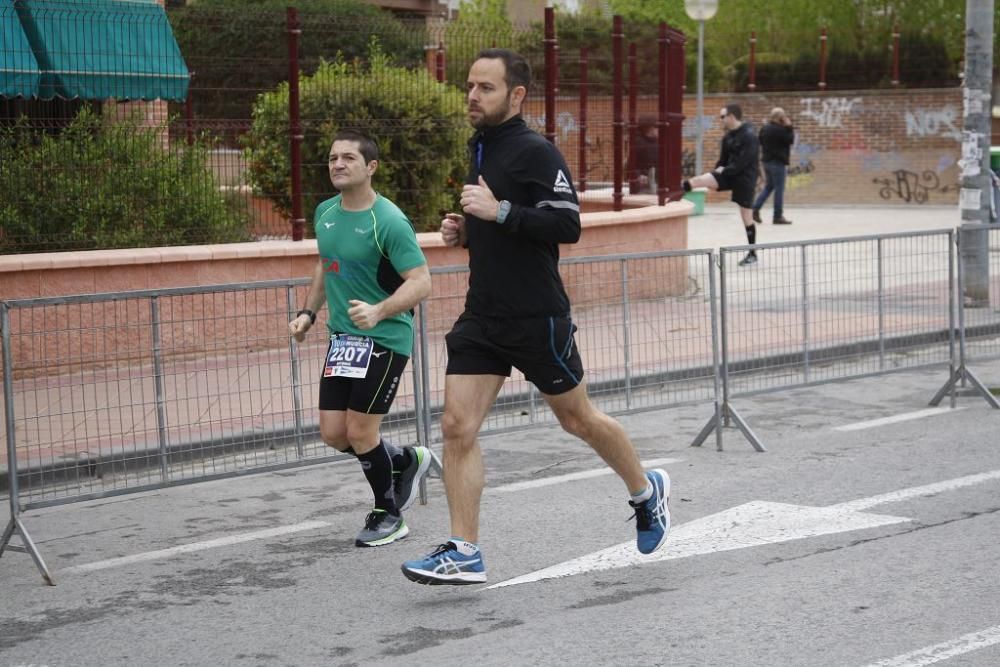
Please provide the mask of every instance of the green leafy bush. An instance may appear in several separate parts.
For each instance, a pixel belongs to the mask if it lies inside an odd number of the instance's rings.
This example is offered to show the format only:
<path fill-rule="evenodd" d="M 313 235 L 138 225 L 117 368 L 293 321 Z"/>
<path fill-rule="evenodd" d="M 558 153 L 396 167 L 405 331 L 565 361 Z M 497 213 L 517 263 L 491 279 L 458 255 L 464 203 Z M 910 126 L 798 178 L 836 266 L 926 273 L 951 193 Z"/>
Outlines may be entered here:
<path fill-rule="evenodd" d="M 209 121 L 248 120 L 257 92 L 273 89 L 289 77 L 286 6 L 295 6 L 300 13 L 299 58 L 301 72 L 312 74 L 323 58 L 330 59 L 339 53 L 347 60 L 366 56 L 368 43 L 373 35 L 402 64 L 416 66 L 424 62 L 423 50 L 428 38 L 423 23 L 401 21 L 388 12 L 358 0 L 199 0 L 186 6 L 168 10 L 168 16 L 187 65 L 194 73 L 192 81 L 192 109 L 197 118 Z"/>
<path fill-rule="evenodd" d="M 335 194 L 328 175 L 327 156 L 332 138 L 340 128 L 358 128 L 373 137 L 380 147 L 380 167 L 374 178 L 375 189 L 395 202 L 410 217 L 418 231 L 437 230 L 442 210 L 455 210 L 466 166 L 466 139 L 471 135 L 464 118 L 464 95 L 456 88 L 434 81 L 424 69 L 410 70 L 396 66 L 373 44 L 368 63 L 358 61 L 322 63 L 314 75 L 300 77 L 300 102 L 304 139 L 302 147 L 303 165 L 304 214 L 308 222 L 317 203 Z M 291 210 L 291 177 L 288 144 L 288 85 L 282 85 L 275 91 L 260 95 L 254 108 L 252 129 L 244 138 L 250 181 L 255 191 L 268 197 L 287 215 Z"/>
<path fill-rule="evenodd" d="M 59 134 L 41 134 L 23 121 L 0 129 L 0 142 L 5 156 L 0 162 L 0 187 L 5 193 L 0 202 L 0 253 L 143 247 L 243 241 L 248 240 L 246 212 L 227 203 L 206 165 L 207 149 L 199 144 L 165 149 L 160 129 L 140 127 L 130 121 L 107 123 L 87 107 Z"/>

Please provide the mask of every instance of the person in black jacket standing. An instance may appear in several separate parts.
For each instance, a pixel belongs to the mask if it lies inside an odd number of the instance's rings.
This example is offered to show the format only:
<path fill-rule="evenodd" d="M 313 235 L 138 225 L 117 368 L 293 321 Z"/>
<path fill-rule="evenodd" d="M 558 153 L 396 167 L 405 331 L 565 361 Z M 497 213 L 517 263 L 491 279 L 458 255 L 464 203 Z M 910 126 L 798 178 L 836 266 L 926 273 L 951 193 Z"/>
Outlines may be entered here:
<path fill-rule="evenodd" d="M 702 187 L 715 191 L 732 191 L 731 200 L 738 205 L 748 241 L 751 245 L 756 243 L 756 230 L 752 213 L 753 199 L 758 176 L 759 142 L 751 124 L 742 120 L 742 110 L 739 104 L 729 104 L 719 112 L 724 127 L 727 131 L 723 138 L 720 156 L 713 171 L 682 182 L 684 191 Z M 741 267 L 757 263 L 756 251 L 752 249 L 740 262 Z"/>
<path fill-rule="evenodd" d="M 755 222 L 761 223 L 760 210 L 770 194 L 774 192 L 773 224 L 792 224 L 783 215 L 783 198 L 788 165 L 790 160 L 790 149 L 794 141 L 794 129 L 790 119 L 782 108 L 776 106 L 771 112 L 769 122 L 761 130 L 759 136 L 762 153 L 762 160 L 765 176 L 766 184 L 753 204 L 753 218 Z"/>
<path fill-rule="evenodd" d="M 532 79 L 529 65 L 522 56 L 506 49 L 488 49 L 479 53 L 469 72 L 467 83 L 468 118 L 476 131 L 469 143 L 471 166 L 461 197 L 462 213 L 446 213 L 440 228 L 445 245 L 468 247 L 470 272 L 465 308 L 446 338 L 448 357 L 443 418 L 443 476 L 450 510 L 451 538 L 422 559 L 404 562 L 402 570 L 407 579 L 425 584 L 472 584 L 486 582 L 485 566 L 478 544 L 480 499 L 486 481 L 477 435 L 513 366 L 537 387 L 565 430 L 587 442 L 624 481 L 637 522 L 637 550 L 648 554 L 661 547 L 669 531 L 669 478 L 663 470 L 644 471 L 634 447 L 620 424 L 595 408 L 588 398 L 570 305 L 558 270 L 559 243 L 577 243 L 581 233 L 579 205 L 568 167 L 557 148 L 527 126 L 519 113 Z"/>

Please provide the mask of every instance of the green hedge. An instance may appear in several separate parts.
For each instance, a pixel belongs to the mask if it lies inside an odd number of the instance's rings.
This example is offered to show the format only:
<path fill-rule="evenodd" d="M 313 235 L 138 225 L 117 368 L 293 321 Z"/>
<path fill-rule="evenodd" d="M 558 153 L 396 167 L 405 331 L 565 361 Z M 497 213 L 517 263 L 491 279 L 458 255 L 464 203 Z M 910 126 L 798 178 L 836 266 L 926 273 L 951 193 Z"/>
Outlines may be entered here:
<path fill-rule="evenodd" d="M 300 103 L 304 129 L 303 164 L 304 215 L 309 222 L 316 204 L 336 193 L 329 180 L 327 158 L 332 137 L 341 128 L 358 128 L 375 138 L 380 148 L 380 166 L 373 182 L 377 190 L 400 206 L 420 232 L 438 229 L 441 211 L 456 209 L 466 166 L 466 140 L 472 134 L 465 122 L 463 93 L 456 88 L 434 81 L 424 69 L 411 70 L 395 66 L 375 45 L 367 63 L 339 61 L 321 64 L 314 75 L 300 77 Z M 260 95 L 253 111 L 253 125 L 244 139 L 249 179 L 255 191 L 271 198 L 279 210 L 287 214 L 291 211 L 290 164 L 288 146 L 287 84 L 276 91 Z"/>
<path fill-rule="evenodd" d="M 205 120 L 247 120 L 258 92 L 271 89 L 288 80 L 289 72 L 286 18 L 286 6 L 298 7 L 302 32 L 299 36 L 300 71 L 310 74 L 315 71 L 322 58 L 331 59 L 339 54 L 347 60 L 366 56 L 368 43 L 373 35 L 399 63 L 416 66 L 424 62 L 423 48 L 428 41 L 423 23 L 401 21 L 388 12 L 358 0 L 200 0 L 167 12 L 174 33 L 189 68 L 195 73 L 192 83 L 192 105 L 195 116 Z"/>
<path fill-rule="evenodd" d="M 245 208 L 227 203 L 206 165 L 207 149 L 199 144 L 164 150 L 160 130 L 140 127 L 131 122 L 106 123 L 87 107 L 59 134 L 40 133 L 25 121 L 0 128 L 0 144 L 5 152 L 0 164 L 0 187 L 7 193 L 0 204 L 0 253 L 100 249 L 249 241 Z"/>
<path fill-rule="evenodd" d="M 935 37 L 916 33 L 902 33 L 900 40 L 900 82 L 902 86 L 921 87 L 953 86 L 957 84 L 956 74 L 943 42 Z M 826 68 L 826 81 L 828 88 L 876 88 L 890 85 L 892 76 L 892 53 L 886 48 L 874 48 L 856 51 L 835 46 L 828 53 Z M 755 68 L 755 77 L 758 90 L 785 90 L 817 87 L 819 77 L 819 55 L 818 50 L 792 57 L 769 53 L 758 53 Z M 733 90 L 745 90 L 749 81 L 748 58 L 743 58 L 733 64 L 729 71 Z"/>

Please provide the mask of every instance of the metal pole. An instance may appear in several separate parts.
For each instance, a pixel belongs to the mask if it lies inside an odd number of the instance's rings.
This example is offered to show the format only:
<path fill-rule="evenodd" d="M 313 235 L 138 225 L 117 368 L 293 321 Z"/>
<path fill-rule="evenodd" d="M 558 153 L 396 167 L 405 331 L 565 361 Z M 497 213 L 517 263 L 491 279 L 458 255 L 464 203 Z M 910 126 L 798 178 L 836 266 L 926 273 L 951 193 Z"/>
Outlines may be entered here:
<path fill-rule="evenodd" d="M 802 270 L 801 274 L 802 282 L 801 294 L 802 302 L 802 323 L 803 345 L 803 379 L 805 383 L 809 381 L 810 360 L 809 355 L 809 329 L 808 306 L 807 273 L 808 275 L 807 260 L 807 245 L 801 246 L 801 260 Z"/>
<path fill-rule="evenodd" d="M 658 118 L 657 122 L 658 132 L 657 150 L 656 189 L 658 205 L 662 206 L 666 202 L 668 191 L 668 180 L 667 175 L 669 131 L 668 78 L 669 47 L 668 28 L 665 22 L 659 23 L 658 40 Z"/>
<path fill-rule="evenodd" d="M 298 347 L 293 337 L 289 336 L 288 341 L 291 369 L 294 430 L 297 454 L 300 461 L 304 456 L 304 446 L 301 387 L 302 383 Z M 296 312 L 294 293 L 294 286 L 289 285 L 286 291 L 287 312 L 291 314 Z"/>
<path fill-rule="evenodd" d="M 699 175 L 703 173 L 703 101 L 704 57 L 704 20 L 698 20 L 698 27 L 697 77 L 696 128 L 696 159 L 695 174 Z"/>
<path fill-rule="evenodd" d="M 195 76 L 195 71 L 189 71 L 189 86 L 184 108 L 185 112 L 186 141 L 189 146 L 194 144 L 195 135 L 194 134 L 194 120 L 192 95 L 192 91 L 190 85 L 193 81 Z"/>
<path fill-rule="evenodd" d="M 965 72 L 963 87 L 964 117 L 960 166 L 962 184 L 959 196 L 961 220 L 966 223 L 989 223 L 992 190 L 990 168 L 992 61 L 994 0 L 967 0 L 966 11 Z M 984 229 L 961 231 L 960 245 L 964 260 L 965 306 L 970 307 L 989 307 L 989 260 L 988 231 Z"/>
<path fill-rule="evenodd" d="M 635 42 L 630 42 L 628 49 L 629 81 L 628 92 L 629 103 L 628 112 L 628 128 L 629 148 L 627 161 L 628 165 L 627 172 L 630 194 L 637 194 L 639 190 L 639 173 L 635 161 L 635 153 L 636 139 L 638 135 L 637 125 L 638 115 L 638 105 L 637 94 L 639 78 L 637 64 L 637 46 Z"/>
<path fill-rule="evenodd" d="M 166 424 L 164 379 L 162 364 L 160 320 L 158 302 L 158 297 L 153 296 L 150 300 L 151 314 L 153 363 L 154 371 L 154 393 L 155 399 L 160 466 L 161 482 L 166 483 L 169 477 Z"/>
<path fill-rule="evenodd" d="M 896 24 L 893 29 L 892 38 L 892 50 L 893 56 L 891 85 L 895 87 L 899 85 L 900 81 L 900 72 L 899 68 L 900 54 L 900 34 L 898 24 Z"/>
<path fill-rule="evenodd" d="M 295 7 L 287 7 L 287 23 L 289 70 L 289 93 L 288 100 L 291 176 L 292 222 L 292 241 L 301 241 L 304 237 L 305 220 L 303 213 L 302 184 L 302 161 L 301 150 L 304 137 L 300 120 L 298 43 L 301 32 Z"/>
<path fill-rule="evenodd" d="M 714 251 L 708 255 L 709 303 L 711 331 L 714 401 L 716 441 L 717 451 L 723 451 L 722 414 L 725 406 L 720 401 L 720 391 L 721 387 L 720 374 L 720 362 L 719 353 L 720 349 L 718 316 L 716 308 L 717 296 L 716 276 L 715 269 L 717 258 Z"/>
<path fill-rule="evenodd" d="M 752 30 L 750 40 L 750 50 L 748 72 L 748 89 L 753 92 L 756 88 L 755 75 L 756 41 L 757 43 L 756 32 Z"/>
<path fill-rule="evenodd" d="M 17 467 L 16 435 L 14 405 L 13 371 L 11 347 L 9 305 L 0 301 L 0 334 L 2 334 L 3 382 L 8 470 L 10 510 L 11 521 L 17 517 L 20 509 L 19 502 L 19 484 Z M 0 555 L 2 553 L 7 540 L 0 543 Z"/>
<path fill-rule="evenodd" d="M 826 65 L 827 43 L 827 28 L 825 27 L 821 29 L 820 44 L 819 80 L 818 87 L 822 90 L 826 88 Z"/>
<path fill-rule="evenodd" d="M 556 45 L 554 7 L 546 7 L 544 11 L 544 50 L 545 72 L 545 138 L 551 143 L 556 144 L 555 120 L 556 110 L 555 90 L 556 86 Z"/>
<path fill-rule="evenodd" d="M 587 183 L 587 154 L 588 104 L 588 51 L 586 47 L 581 47 L 579 59 L 580 70 L 579 108 L 578 167 L 578 192 L 585 192 Z"/>
<path fill-rule="evenodd" d="M 612 34 L 613 48 L 613 173 L 613 211 L 621 211 L 623 207 L 622 178 L 622 165 L 624 121 L 622 108 L 623 84 L 623 18 L 617 14 L 613 19 L 613 30 Z"/>
<path fill-rule="evenodd" d="M 626 409 L 631 409 L 631 396 L 632 382 L 629 325 L 630 315 L 629 290 L 627 260 L 620 260 L 621 270 L 622 292 L 622 313 L 624 356 Z"/>
<path fill-rule="evenodd" d="M 884 281 L 884 256 L 883 239 L 879 238 L 877 242 L 877 299 L 878 321 L 879 361 L 879 369 L 884 371 L 885 363 L 885 333 L 884 316 L 885 304 Z"/>

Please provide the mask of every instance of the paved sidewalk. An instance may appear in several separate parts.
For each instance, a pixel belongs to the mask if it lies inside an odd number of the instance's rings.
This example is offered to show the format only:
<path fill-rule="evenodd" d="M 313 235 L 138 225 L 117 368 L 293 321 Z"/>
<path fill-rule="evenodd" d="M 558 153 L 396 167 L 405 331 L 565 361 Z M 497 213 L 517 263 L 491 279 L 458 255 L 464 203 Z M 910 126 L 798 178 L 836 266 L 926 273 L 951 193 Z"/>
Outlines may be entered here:
<path fill-rule="evenodd" d="M 757 242 L 761 244 L 818 239 L 847 237 L 955 228 L 961 224 L 960 213 L 956 206 L 832 206 L 786 207 L 785 216 L 794 222 L 790 225 L 775 225 L 770 223 L 771 211 L 769 204 L 761 212 L 763 223 L 757 226 Z M 705 208 L 705 215 L 689 217 L 688 234 L 688 248 L 714 248 L 747 244 L 736 204 L 729 203 L 708 203 Z"/>

